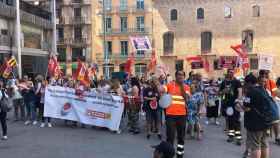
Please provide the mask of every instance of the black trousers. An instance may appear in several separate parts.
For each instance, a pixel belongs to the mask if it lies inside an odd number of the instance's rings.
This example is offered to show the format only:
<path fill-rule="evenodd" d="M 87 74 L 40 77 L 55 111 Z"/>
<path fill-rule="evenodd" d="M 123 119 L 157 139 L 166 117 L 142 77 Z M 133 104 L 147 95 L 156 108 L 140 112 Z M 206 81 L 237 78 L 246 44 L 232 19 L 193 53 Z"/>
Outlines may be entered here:
<path fill-rule="evenodd" d="M 6 122 L 7 112 L 0 112 L 0 121 L 1 123 L 3 136 L 6 136 L 7 134 L 7 123 Z"/>
<path fill-rule="evenodd" d="M 240 140 L 242 139 L 241 130 L 240 114 L 240 112 L 239 112 L 234 109 L 234 113 L 233 116 L 229 116 L 227 117 L 228 121 L 228 136 L 232 138 L 235 138 L 236 140 Z"/>
<path fill-rule="evenodd" d="M 183 158 L 184 152 L 184 140 L 185 136 L 186 122 L 186 116 L 166 116 L 166 130 L 167 142 L 168 142 L 174 145 L 174 142 L 176 133 L 177 131 L 177 153 L 176 151 L 177 158 Z"/>

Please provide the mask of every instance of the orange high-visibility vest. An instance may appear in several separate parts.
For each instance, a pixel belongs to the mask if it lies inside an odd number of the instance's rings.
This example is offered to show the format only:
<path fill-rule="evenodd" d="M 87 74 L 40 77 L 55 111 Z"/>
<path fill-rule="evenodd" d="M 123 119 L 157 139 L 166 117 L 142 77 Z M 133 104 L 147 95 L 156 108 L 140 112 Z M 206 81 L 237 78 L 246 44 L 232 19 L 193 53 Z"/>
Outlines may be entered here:
<path fill-rule="evenodd" d="M 272 97 L 275 97 L 276 96 L 276 92 L 277 88 L 276 84 L 274 80 L 268 79 L 266 83 L 266 89 L 270 92 Z"/>
<path fill-rule="evenodd" d="M 167 108 L 166 109 L 166 115 L 187 115 L 187 112 L 186 103 L 181 93 L 180 86 L 175 83 L 176 82 L 172 82 L 164 86 L 166 92 L 170 94 L 172 96 L 172 100 L 171 105 Z M 184 89 L 186 94 L 190 95 L 190 87 L 188 85 L 184 85 Z"/>

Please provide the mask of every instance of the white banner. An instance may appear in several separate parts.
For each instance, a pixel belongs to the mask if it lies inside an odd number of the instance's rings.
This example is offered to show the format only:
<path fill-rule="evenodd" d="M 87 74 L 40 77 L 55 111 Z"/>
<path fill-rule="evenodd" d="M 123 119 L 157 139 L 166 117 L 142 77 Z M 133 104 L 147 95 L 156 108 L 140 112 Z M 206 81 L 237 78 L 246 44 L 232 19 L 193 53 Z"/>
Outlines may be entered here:
<path fill-rule="evenodd" d="M 48 86 L 45 93 L 45 101 L 44 116 L 49 117 L 67 120 L 77 121 L 85 124 L 109 128 L 110 130 L 117 131 L 119 127 L 122 115 L 124 109 L 124 105 L 122 97 L 118 96 L 114 96 L 109 94 L 105 94 L 94 92 L 85 92 L 82 94 L 77 95 L 75 89 L 63 87 L 55 86 Z"/>
<path fill-rule="evenodd" d="M 139 36 L 133 37 L 135 36 L 131 36 L 129 37 L 132 45 L 135 51 L 136 50 L 143 50 L 145 51 L 153 49 L 151 47 L 151 45 L 149 39 L 147 36 Z"/>
<path fill-rule="evenodd" d="M 267 70 L 272 71 L 273 63 L 273 56 L 270 55 L 266 55 L 262 54 L 260 55 L 259 56 L 259 70 Z"/>

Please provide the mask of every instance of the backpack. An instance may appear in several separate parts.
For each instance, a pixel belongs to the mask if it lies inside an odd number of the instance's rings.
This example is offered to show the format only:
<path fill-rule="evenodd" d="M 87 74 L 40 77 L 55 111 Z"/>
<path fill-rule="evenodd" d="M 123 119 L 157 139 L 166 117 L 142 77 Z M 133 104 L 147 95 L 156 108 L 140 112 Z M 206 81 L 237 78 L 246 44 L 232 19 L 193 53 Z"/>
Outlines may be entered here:
<path fill-rule="evenodd" d="M 278 123 L 280 121 L 279 110 L 277 104 L 273 99 L 263 87 L 256 87 L 256 90 L 259 91 L 262 97 L 262 107 L 263 107 L 262 111 L 257 110 L 259 109 L 253 108 L 253 109 L 264 121 L 264 123 L 268 126 L 272 126 L 274 124 Z"/>
<path fill-rule="evenodd" d="M 0 101 L 0 107 L 1 113 L 3 111 L 4 112 L 8 112 L 12 109 L 12 105 L 11 100 L 9 100 L 6 96 L 3 89 L 2 91 L 1 89 L 2 97 Z"/>

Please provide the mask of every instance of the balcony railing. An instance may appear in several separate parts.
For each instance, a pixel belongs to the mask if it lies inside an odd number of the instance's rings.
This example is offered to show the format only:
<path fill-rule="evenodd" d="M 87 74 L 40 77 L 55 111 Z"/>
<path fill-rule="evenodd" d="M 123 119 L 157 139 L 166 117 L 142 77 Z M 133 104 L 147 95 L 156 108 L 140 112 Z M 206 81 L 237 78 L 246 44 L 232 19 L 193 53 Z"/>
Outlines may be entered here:
<path fill-rule="evenodd" d="M 77 39 L 73 38 L 58 38 L 57 43 L 59 45 L 78 45 L 76 46 L 82 45 L 86 45 L 90 44 L 90 40 L 87 38 L 75 38 Z"/>
<path fill-rule="evenodd" d="M 56 20 L 58 20 L 58 23 L 56 24 L 61 25 L 80 25 L 87 24 L 91 24 L 91 22 L 90 17 L 60 17 Z"/>
<path fill-rule="evenodd" d="M 150 34 L 150 28 L 146 27 L 144 28 L 125 28 L 115 29 L 111 29 L 106 31 L 106 35 L 116 35 L 131 34 Z M 103 35 L 104 34 L 103 30 L 101 30 L 100 33 L 100 35 Z"/>
<path fill-rule="evenodd" d="M 35 25 L 46 29 L 50 29 L 52 28 L 52 24 L 51 21 L 35 15 L 30 13 L 28 13 L 22 10 L 20 10 L 21 21 L 28 23 L 30 23 Z M 16 8 L 13 6 L 9 6 L 1 2 L 0 3 L 0 16 L 2 16 L 10 18 L 16 18 Z"/>
<path fill-rule="evenodd" d="M 1 35 L 0 36 L 0 46 L 11 46 L 11 36 Z"/>
<path fill-rule="evenodd" d="M 14 18 L 16 15 L 16 11 L 14 7 L 4 4 L 6 3 L 0 2 L 0 16 L 11 18 Z"/>

